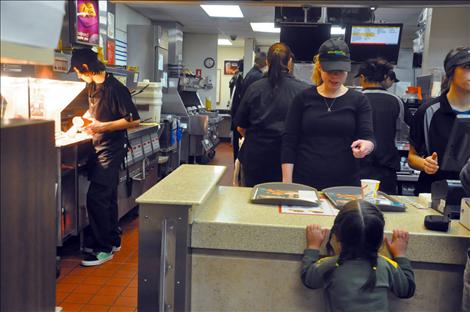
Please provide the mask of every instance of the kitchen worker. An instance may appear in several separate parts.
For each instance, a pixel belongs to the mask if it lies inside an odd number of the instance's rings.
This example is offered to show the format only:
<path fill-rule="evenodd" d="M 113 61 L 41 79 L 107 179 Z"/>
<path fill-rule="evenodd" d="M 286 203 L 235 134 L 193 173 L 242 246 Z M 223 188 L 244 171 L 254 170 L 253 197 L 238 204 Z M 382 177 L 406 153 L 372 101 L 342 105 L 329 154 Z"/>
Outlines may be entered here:
<path fill-rule="evenodd" d="M 372 152 L 374 148 L 374 140 L 371 107 L 365 95 L 344 86 L 348 73 L 351 69 L 351 63 L 348 45 L 343 40 L 329 39 L 320 46 L 313 73 L 314 86 L 303 91 L 295 97 L 286 119 L 285 133 L 283 138 L 282 159 L 282 170 L 283 182 L 291 182 L 309 185 L 319 190 L 334 186 L 359 186 L 359 169 L 356 158 L 363 158 Z"/>
<path fill-rule="evenodd" d="M 268 67 L 268 72 L 267 76 L 251 84 L 244 95 L 235 119 L 235 125 L 237 129 L 245 138 L 241 152 L 243 156 L 242 163 L 242 168 L 245 186 L 251 187 L 259 183 L 272 182 L 278 182 L 282 181 L 281 161 L 282 136 L 285 124 L 285 117 L 296 95 L 309 86 L 294 78 L 289 72 L 289 64 L 292 60 L 290 48 L 282 43 L 275 43 L 269 49 L 267 57 Z"/>
<path fill-rule="evenodd" d="M 377 146 L 371 154 L 360 160 L 361 174 L 361 178 L 366 179 L 380 180 L 380 190 L 388 194 L 396 194 L 397 188 L 397 176 L 396 172 L 400 170 L 400 155 L 395 144 L 397 133 L 402 128 L 408 128 L 404 122 L 404 105 L 401 99 L 395 95 L 387 91 L 383 86 L 384 81 L 392 67 L 390 63 L 383 59 L 370 59 L 362 63 L 356 76 L 359 80 L 365 94 L 368 99 L 372 109 L 374 135 L 377 142 Z"/>
<path fill-rule="evenodd" d="M 229 83 L 231 99 L 230 115 L 231 115 L 232 144 L 234 163 L 238 157 L 239 147 L 239 143 L 240 135 L 236 129 L 236 127 L 234 124 L 234 120 L 242 99 L 243 87 L 243 69 L 244 63 L 243 59 L 238 61 L 238 67 L 237 71 L 232 78 Z"/>
<path fill-rule="evenodd" d="M 84 249 L 90 251 L 80 263 L 84 266 L 96 266 L 112 259 L 114 251 L 119 251 L 121 247 L 120 233 L 118 223 L 117 190 L 120 166 L 123 162 L 124 158 L 127 153 L 127 129 L 139 126 L 140 118 L 127 87 L 120 83 L 112 74 L 107 72 L 104 64 L 98 60 L 97 54 L 89 48 L 72 50 L 71 68 L 79 78 L 87 83 L 84 91 L 88 96 L 88 110 L 83 117 L 91 119 L 92 123 L 81 129 L 92 136 L 93 152 L 88 163 L 90 184 L 87 195 L 87 209 L 91 232 L 91 244 Z"/>
<path fill-rule="evenodd" d="M 440 167 L 455 118 L 459 114 L 470 114 L 470 47 L 462 47 L 451 50 L 444 59 L 444 66 L 447 83 L 440 97 L 436 100 L 426 105 L 421 106 L 417 111 L 414 116 L 410 131 L 410 148 L 408 158 L 408 162 L 411 168 L 421 171 L 419 177 L 415 190 L 415 195 L 422 193 L 430 193 L 431 189 L 431 184 L 435 181 L 447 179 L 459 179 L 458 172 L 447 172 L 440 169 Z"/>

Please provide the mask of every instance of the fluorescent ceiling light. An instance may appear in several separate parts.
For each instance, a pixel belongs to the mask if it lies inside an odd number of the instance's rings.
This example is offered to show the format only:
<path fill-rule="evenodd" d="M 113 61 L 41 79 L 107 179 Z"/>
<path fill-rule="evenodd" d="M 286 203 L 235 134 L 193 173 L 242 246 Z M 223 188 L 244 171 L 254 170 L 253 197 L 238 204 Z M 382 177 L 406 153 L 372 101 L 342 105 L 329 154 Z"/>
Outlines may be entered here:
<path fill-rule="evenodd" d="M 232 45 L 232 42 L 230 40 L 226 39 L 218 39 L 218 45 L 224 45 L 229 46 L 227 45 Z"/>
<path fill-rule="evenodd" d="M 344 35 L 345 33 L 345 28 L 341 28 L 340 26 L 332 26 L 330 32 L 331 35 Z"/>
<path fill-rule="evenodd" d="M 218 17 L 239 18 L 243 18 L 243 15 L 241 10 L 239 6 L 237 5 L 200 5 L 203 10 L 211 17 Z"/>
<path fill-rule="evenodd" d="M 280 33 L 280 28 L 275 28 L 274 23 L 250 23 L 251 27 L 254 32 L 263 32 L 276 33 Z"/>

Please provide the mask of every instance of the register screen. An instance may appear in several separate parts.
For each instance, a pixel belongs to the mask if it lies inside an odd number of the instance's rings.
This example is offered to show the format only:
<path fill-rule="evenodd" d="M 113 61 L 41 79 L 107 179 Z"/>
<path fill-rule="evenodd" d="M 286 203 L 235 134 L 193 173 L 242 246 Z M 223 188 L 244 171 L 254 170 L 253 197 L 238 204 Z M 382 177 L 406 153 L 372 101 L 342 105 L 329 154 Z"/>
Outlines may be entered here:
<path fill-rule="evenodd" d="M 400 27 L 394 26 L 352 26 L 351 31 L 351 37 L 350 44 L 383 45 L 396 45 L 399 43 L 400 33 Z"/>

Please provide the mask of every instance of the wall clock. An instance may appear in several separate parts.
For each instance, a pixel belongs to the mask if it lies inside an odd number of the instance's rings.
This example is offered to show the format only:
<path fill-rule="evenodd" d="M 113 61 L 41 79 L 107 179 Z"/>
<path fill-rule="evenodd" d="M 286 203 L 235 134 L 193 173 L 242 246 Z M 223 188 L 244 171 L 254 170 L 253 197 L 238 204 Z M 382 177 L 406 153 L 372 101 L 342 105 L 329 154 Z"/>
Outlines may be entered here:
<path fill-rule="evenodd" d="M 206 57 L 208 58 L 205 58 L 203 62 L 205 67 L 209 69 L 214 67 L 215 63 L 215 62 L 214 58 L 210 57 Z"/>

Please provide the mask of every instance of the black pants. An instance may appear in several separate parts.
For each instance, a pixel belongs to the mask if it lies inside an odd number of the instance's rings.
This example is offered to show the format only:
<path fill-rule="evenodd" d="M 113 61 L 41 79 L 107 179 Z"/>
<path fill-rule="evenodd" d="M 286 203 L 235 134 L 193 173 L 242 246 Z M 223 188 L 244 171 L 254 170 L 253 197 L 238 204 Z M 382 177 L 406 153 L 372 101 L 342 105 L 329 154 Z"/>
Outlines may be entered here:
<path fill-rule="evenodd" d="M 87 211 L 91 230 L 92 246 L 95 252 L 111 252 L 113 246 L 120 246 L 120 230 L 118 224 L 117 186 L 113 184 L 112 186 L 104 185 L 95 182 L 91 182 L 87 194 Z"/>
<path fill-rule="evenodd" d="M 234 161 L 238 158 L 239 148 L 239 141 L 240 137 L 241 137 L 239 132 L 235 129 L 233 129 L 232 132 L 232 145 L 233 151 Z"/>

